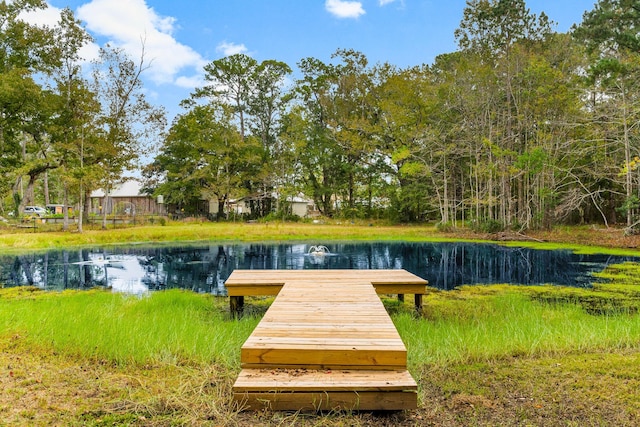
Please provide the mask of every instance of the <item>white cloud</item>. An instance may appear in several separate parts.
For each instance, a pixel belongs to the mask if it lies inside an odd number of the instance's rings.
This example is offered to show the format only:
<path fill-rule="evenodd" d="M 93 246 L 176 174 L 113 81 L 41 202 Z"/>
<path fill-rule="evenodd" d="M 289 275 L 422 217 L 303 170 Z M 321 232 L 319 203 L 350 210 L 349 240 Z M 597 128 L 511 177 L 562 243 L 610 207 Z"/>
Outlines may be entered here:
<path fill-rule="evenodd" d="M 379 0 L 379 6 L 382 7 L 386 6 L 386 5 L 394 3 L 398 3 L 399 6 L 397 7 L 401 8 L 405 8 L 405 1 L 403 0 Z"/>
<path fill-rule="evenodd" d="M 161 17 L 143 0 L 116 1 L 110 0 L 93 0 L 77 8 L 77 17 L 86 23 L 87 29 L 96 36 L 107 38 L 112 45 L 123 48 L 137 62 L 140 58 L 142 46 L 144 42 L 145 60 L 152 65 L 148 72 L 151 79 L 156 83 L 176 83 L 177 76 L 184 68 L 200 70 L 206 63 L 202 56 L 190 47 L 180 43 L 173 36 L 176 23 L 175 17 Z"/>
<path fill-rule="evenodd" d="M 21 18 L 30 23 L 40 26 L 47 26 L 51 27 L 56 26 L 60 18 L 61 9 L 54 7 L 50 6 L 45 9 L 40 9 L 22 14 Z"/>
<path fill-rule="evenodd" d="M 362 15 L 366 13 L 363 7 L 361 2 L 357 1 L 331 0 L 326 0 L 325 5 L 326 10 L 333 15 L 339 18 L 357 18 Z"/>
<path fill-rule="evenodd" d="M 192 89 L 205 86 L 207 83 L 202 75 L 196 75 L 192 76 L 181 76 L 176 79 L 175 84 L 179 87 L 188 89 Z"/>
<path fill-rule="evenodd" d="M 228 56 L 236 54 L 245 53 L 247 52 L 247 47 L 243 44 L 229 43 L 225 41 L 220 43 L 216 48 L 216 51 L 221 53 L 225 56 Z"/>

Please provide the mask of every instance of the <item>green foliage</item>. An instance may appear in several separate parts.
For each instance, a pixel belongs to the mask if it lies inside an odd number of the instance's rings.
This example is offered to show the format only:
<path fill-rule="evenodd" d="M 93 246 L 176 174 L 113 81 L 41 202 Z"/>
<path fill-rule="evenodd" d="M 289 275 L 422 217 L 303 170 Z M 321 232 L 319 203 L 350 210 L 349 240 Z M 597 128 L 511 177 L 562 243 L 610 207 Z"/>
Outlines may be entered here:
<path fill-rule="evenodd" d="M 496 233 L 504 231 L 504 225 L 500 221 L 494 220 L 488 219 L 490 220 L 473 221 L 471 224 L 473 230 L 477 232 L 488 233 Z"/>
<path fill-rule="evenodd" d="M 65 292 L 58 294 L 26 291 L 18 297 L 0 298 L 0 324 L 4 333 L 25 335 L 27 340 L 35 347 L 50 348 L 58 352 L 94 360 L 104 360 L 122 365 L 132 364 L 161 363 L 181 364 L 186 362 L 215 363 L 230 367 L 236 367 L 239 359 L 239 349 L 257 323 L 257 319 L 246 317 L 239 321 L 231 319 L 224 309 L 226 299 L 217 300 L 213 298 L 182 291 L 157 292 L 143 297 L 129 296 L 102 291 Z"/>
<path fill-rule="evenodd" d="M 541 39 L 551 32 L 550 22 L 543 12 L 539 17 L 529 11 L 524 0 L 509 0 L 493 1 L 481 0 L 467 3 L 460 26 L 455 32 L 455 36 L 462 49 L 474 50 L 486 55 L 494 55 L 498 56 L 509 50 L 514 44 L 520 41 Z"/>
<path fill-rule="evenodd" d="M 574 35 L 584 41 L 587 48 L 590 52 L 595 52 L 603 47 L 628 50 L 634 52 L 640 52 L 640 42 L 637 37 L 636 29 L 639 19 L 636 0 L 599 0 L 593 9 L 585 13 L 582 24 L 574 28 Z"/>
<path fill-rule="evenodd" d="M 547 155 L 544 150 L 540 147 L 535 147 L 531 152 L 527 152 L 520 155 L 516 160 L 514 166 L 519 169 L 527 173 L 532 176 L 539 174 L 542 170 L 547 159 Z"/>
<path fill-rule="evenodd" d="M 260 220 L 263 222 L 274 222 L 278 221 L 283 222 L 290 222 L 294 223 L 302 221 L 301 220 L 300 216 L 283 211 L 276 212 L 272 212 L 267 215 Z"/>
<path fill-rule="evenodd" d="M 624 213 L 630 210 L 634 210 L 639 208 L 640 206 L 640 199 L 637 195 L 632 195 L 625 200 L 624 204 L 617 208 L 616 210 L 622 213 Z"/>
<path fill-rule="evenodd" d="M 242 186 L 255 170 L 260 161 L 259 148 L 252 138 L 243 138 L 231 123 L 229 115 L 214 105 L 196 105 L 184 114 L 177 117 L 168 133 L 158 156 L 148 172 L 164 176 L 163 182 L 159 182 L 154 190 L 156 194 L 163 194 L 168 203 L 174 204 L 188 214 L 199 214 L 200 201 L 215 198 L 224 204 L 230 198 L 237 198 L 243 195 Z"/>
<path fill-rule="evenodd" d="M 449 233 L 454 231 L 454 227 L 452 223 L 448 222 L 438 222 L 436 225 L 436 229 L 440 232 Z"/>
<path fill-rule="evenodd" d="M 121 51 L 105 45 L 90 84 L 78 60 L 79 49 L 90 39 L 69 8 L 62 11 L 59 24 L 51 28 L 32 27 L 18 19 L 23 12 L 46 7 L 42 0 L 9 2 L 0 12 L 0 111 L 2 118 L 0 186 L 8 207 L 13 203 L 8 195 L 23 190 L 22 205 L 43 199 L 40 184 L 47 175 L 53 199 L 71 205 L 83 202 L 85 194 L 96 188 L 111 188 L 161 134 L 163 138 L 160 153 L 144 171 L 148 193 L 163 194 L 177 215 L 208 216 L 208 202 L 218 200 L 218 220 L 227 214 L 230 200 L 253 196 L 252 217 L 265 217 L 276 204 L 270 194 L 283 199 L 291 195 L 309 197 L 323 216 L 345 218 L 385 217 L 394 222 L 437 221 L 454 224 L 473 218 L 489 218 L 521 229 L 547 227 L 562 221 L 611 222 L 617 205 L 625 207 L 629 224 L 636 212 L 631 195 L 637 194 L 640 183 L 631 159 L 638 150 L 640 47 L 636 34 L 639 21 L 636 0 L 600 0 L 570 35 L 555 33 L 545 13 L 532 14 L 524 0 L 480 0 L 467 2 L 455 36 L 460 49 L 439 55 L 432 64 L 401 68 L 386 63 L 371 65 L 363 53 L 348 48 L 338 49 L 327 63 L 312 57 L 299 61 L 300 76 L 287 91 L 285 83 L 292 70 L 288 64 L 272 59 L 259 62 L 244 53 L 218 59 L 205 66 L 205 84 L 183 103 L 185 111 L 164 135 L 164 112 L 149 104 L 139 78 L 149 62 L 134 62 Z M 619 174 L 614 165 L 626 165 Z M 496 229 L 482 223 L 479 229 Z"/>

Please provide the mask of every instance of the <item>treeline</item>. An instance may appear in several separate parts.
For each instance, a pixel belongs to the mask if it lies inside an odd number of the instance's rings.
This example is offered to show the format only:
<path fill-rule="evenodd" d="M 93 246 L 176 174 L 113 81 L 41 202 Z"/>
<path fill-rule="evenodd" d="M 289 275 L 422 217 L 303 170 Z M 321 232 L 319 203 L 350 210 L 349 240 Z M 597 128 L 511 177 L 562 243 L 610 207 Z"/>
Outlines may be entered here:
<path fill-rule="evenodd" d="M 362 52 L 339 49 L 330 64 L 311 57 L 298 62 L 299 73 L 290 90 L 282 90 L 292 70 L 285 64 L 269 60 L 259 63 L 244 54 L 213 61 L 206 69 L 207 84 L 185 102 L 186 112 L 176 119 L 157 158 L 146 171 L 154 187 L 171 202 L 193 207 L 199 198 L 217 198 L 222 213 L 225 202 L 237 197 L 275 194 L 284 215 L 290 198 L 301 193 L 312 199 L 325 216 L 361 217 L 382 216 L 399 221 L 433 220 L 452 225 L 468 221 L 481 228 L 540 228 L 559 222 L 634 222 L 638 207 L 638 83 L 640 59 L 634 27 L 640 24 L 640 1 L 602 0 L 569 35 L 557 33 L 547 16 L 531 14 L 523 0 L 468 0 L 460 26 L 455 33 L 460 50 L 438 56 L 433 64 L 401 69 L 389 64 L 370 65 Z M 274 208 L 258 206 L 260 216 Z"/>
<path fill-rule="evenodd" d="M 443 227 L 470 224 L 483 230 L 540 228 L 563 222 L 587 222 L 636 224 L 640 203 L 639 136 L 640 42 L 635 33 L 640 21 L 640 0 L 600 0 L 569 33 L 558 33 L 547 16 L 531 14 L 524 0 L 468 0 L 460 26 L 454 33 L 459 50 L 438 56 L 433 64 L 402 69 L 389 64 L 370 64 L 363 53 L 347 49 L 337 49 L 329 64 L 314 58 L 301 59 L 294 75 L 289 65 L 275 60 L 258 61 L 242 53 L 217 60 L 205 67 L 206 86 L 196 89 L 163 138 L 159 155 L 144 170 L 147 189 L 188 214 L 197 212 L 202 200 L 218 200 L 218 214 L 223 217 L 231 200 L 245 197 L 252 202 L 253 216 L 288 215 L 288 202 L 301 195 L 312 199 L 320 214 L 331 217 L 374 217 L 402 221 L 439 221 Z M 86 87 L 87 100 L 68 96 L 80 73 L 62 73 L 62 83 L 53 88 L 67 114 L 22 114 L 15 122 L 14 164 L 8 164 L 7 185 L 15 185 L 17 176 L 31 176 L 24 165 L 45 157 L 43 151 L 22 149 L 21 140 L 34 147 L 57 140 L 64 148 L 52 164 L 63 188 L 73 197 L 106 180 L 89 167 L 108 164 L 98 153 L 107 137 L 124 145 L 111 156 L 110 177 L 118 177 L 133 159 L 122 155 L 139 142 L 132 132 L 147 127 L 130 125 L 125 139 L 100 110 L 101 93 Z M 46 137 L 29 131 L 41 115 L 67 121 L 58 134 L 40 126 Z M 7 140 L 9 124 L 4 118 L 2 141 Z M 145 67 L 141 64 L 131 70 L 134 76 Z"/>
<path fill-rule="evenodd" d="M 81 48 L 90 42 L 91 38 L 69 9 L 62 10 L 58 24 L 52 27 L 28 24 L 24 14 L 48 7 L 43 0 L 0 1 L 0 192 L 2 196 L 0 210 L 1 215 L 19 214 L 25 205 L 55 202 L 79 207 L 79 228 L 82 232 L 84 207 L 91 191 L 98 188 L 111 189 L 127 170 L 133 169 L 148 143 L 156 142 L 166 123 L 164 111 L 149 104 L 144 96 L 141 74 L 148 66 L 143 53 L 136 59 L 131 59 L 120 49 L 107 46 L 100 49 L 99 57 L 89 64 L 80 57 Z M 65 228 L 68 228 L 68 213 L 65 209 Z"/>

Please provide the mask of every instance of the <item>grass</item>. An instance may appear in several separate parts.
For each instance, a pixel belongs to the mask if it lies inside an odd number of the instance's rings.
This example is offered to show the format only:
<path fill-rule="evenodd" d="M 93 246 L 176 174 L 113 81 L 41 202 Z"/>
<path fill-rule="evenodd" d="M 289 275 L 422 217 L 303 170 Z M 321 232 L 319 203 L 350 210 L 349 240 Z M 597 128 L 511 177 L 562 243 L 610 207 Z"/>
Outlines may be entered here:
<path fill-rule="evenodd" d="M 76 233 L 57 231 L 34 233 L 16 233 L 6 230 L 0 236 L 0 245 L 4 250 L 49 249 L 61 247 L 149 242 L 168 243 L 176 242 L 213 240 L 218 241 L 292 241 L 312 239 L 325 240 L 417 240 L 429 235 L 433 237 L 433 227 L 425 226 L 405 227 L 383 226 L 369 226 L 365 224 L 342 223 L 322 224 L 300 223 L 220 223 L 209 222 L 189 223 L 170 223 L 165 226 L 151 225 L 104 230 L 88 230 L 82 233 Z M 447 240 L 446 236 L 441 236 L 440 239 Z"/>
<path fill-rule="evenodd" d="M 101 290 L 88 291 L 40 292 L 33 288 L 9 288 L 0 290 L 0 329 L 21 337 L 28 345 L 95 361 L 104 361 L 118 365 L 139 365 L 160 363 L 179 364 L 217 364 L 226 369 L 238 370 L 239 348 L 260 320 L 255 316 L 245 316 L 239 320 L 230 319 L 226 299 L 177 290 L 158 292 L 142 297 L 124 295 Z M 409 304 L 399 306 L 396 302 L 386 302 L 393 307 L 393 319 L 409 350 L 409 365 L 416 369 L 421 364 L 469 363 L 511 357 L 538 357 L 581 351 L 619 351 L 640 348 L 640 315 L 626 311 L 593 316 L 577 303 L 542 302 L 525 287 L 467 287 L 452 291 L 433 291 L 425 300 L 425 314 L 417 320 Z"/>
<path fill-rule="evenodd" d="M 565 288 L 496 286 L 467 287 L 447 292 L 434 290 L 425 297 L 425 315 L 416 318 L 409 302 L 384 301 L 408 349 L 409 369 L 419 382 L 420 410 L 388 414 L 358 414 L 242 413 L 231 401 L 231 386 L 238 371 L 239 348 L 260 318 L 251 314 L 238 321 L 230 319 L 226 299 L 176 290 L 155 293 L 143 298 L 99 291 L 51 293 L 29 288 L 0 288 L 0 393 L 0 418 L 16 425 L 336 425 L 636 425 L 640 418 L 640 372 L 640 314 L 630 306 L 613 311 L 590 311 L 594 299 L 602 297 L 601 292 L 627 299 L 630 292 L 638 292 L 639 265 L 621 263 L 602 272 L 609 282 L 600 284 L 600 289 L 565 295 Z M 248 309 L 258 315 L 269 305 L 270 299 L 249 298 Z M 544 298 L 556 289 L 559 298 Z"/>
<path fill-rule="evenodd" d="M 211 363 L 230 369 L 238 368 L 240 347 L 259 321 L 256 317 L 246 316 L 239 320 L 232 320 L 224 306 L 224 300 L 177 290 L 156 293 L 143 297 L 130 296 L 101 290 L 89 291 L 66 291 L 62 293 L 51 293 L 39 292 L 31 288 L 10 288 L 5 292 L 0 293 L 0 329 L 24 338 L 25 343 L 36 348 L 45 348 L 89 360 L 105 361 L 119 365 L 157 363 L 181 364 L 186 363 L 206 364 Z"/>
<path fill-rule="evenodd" d="M 474 363 L 517 357 L 525 358 L 561 355 L 574 352 L 619 351 L 630 349 L 640 349 L 640 315 L 592 316 L 578 305 L 541 303 L 516 290 L 505 293 L 483 296 L 475 291 L 472 295 L 464 290 L 452 291 L 453 295 L 440 296 L 426 300 L 427 311 L 426 318 L 416 320 L 409 314 L 404 313 L 393 318 L 409 350 L 409 368 L 416 369 L 423 364 Z"/>
<path fill-rule="evenodd" d="M 516 234 L 494 235 L 476 234 L 467 229 L 460 229 L 450 233 L 439 232 L 432 225 L 389 225 L 381 223 L 358 221 L 332 221 L 323 224 L 303 223 L 220 223 L 206 222 L 186 223 L 168 222 L 166 226 L 148 225 L 104 230 L 92 229 L 82 233 L 57 231 L 36 232 L 21 232 L 11 228 L 0 228 L 0 252 L 12 252 L 30 250 L 42 250 L 88 246 L 102 246 L 144 243 L 171 244 L 177 242 L 218 241 L 269 242 L 296 241 L 315 242 L 348 241 L 405 241 L 409 242 L 490 241 L 502 244 L 532 247 L 542 249 L 567 249 L 582 253 L 608 253 L 620 255 L 638 255 L 640 236 L 625 236 L 620 229 L 596 229 L 589 227 L 560 228 L 551 232 L 531 232 L 529 237 Z M 511 236 L 517 241 L 510 241 Z"/>

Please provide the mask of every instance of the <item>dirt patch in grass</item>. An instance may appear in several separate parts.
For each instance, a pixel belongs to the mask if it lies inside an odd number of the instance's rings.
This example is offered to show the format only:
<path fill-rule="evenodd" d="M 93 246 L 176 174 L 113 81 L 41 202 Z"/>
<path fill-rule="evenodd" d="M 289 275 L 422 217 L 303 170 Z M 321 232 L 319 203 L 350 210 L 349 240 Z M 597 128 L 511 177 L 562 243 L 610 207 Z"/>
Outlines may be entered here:
<path fill-rule="evenodd" d="M 629 426 L 640 424 L 640 350 L 621 354 L 601 353 L 577 354 L 540 358 L 512 358 L 490 362 L 455 364 L 444 366 L 421 366 L 415 375 L 419 383 L 420 409 L 413 411 L 382 413 L 342 413 L 308 414 L 289 412 L 239 412 L 231 400 L 231 387 L 237 373 L 214 366 L 185 366 L 167 365 L 119 367 L 106 362 L 79 360 L 50 352 L 35 351 L 22 346 L 20 335 L 0 339 L 0 420 L 8 425 L 50 426 L 55 425 L 109 426 L 116 425 L 153 426 L 187 425 L 202 426 L 416 426 L 606 425 Z"/>

